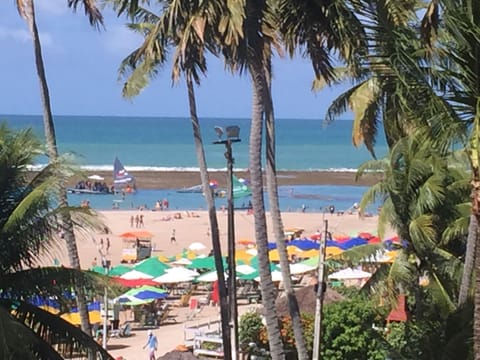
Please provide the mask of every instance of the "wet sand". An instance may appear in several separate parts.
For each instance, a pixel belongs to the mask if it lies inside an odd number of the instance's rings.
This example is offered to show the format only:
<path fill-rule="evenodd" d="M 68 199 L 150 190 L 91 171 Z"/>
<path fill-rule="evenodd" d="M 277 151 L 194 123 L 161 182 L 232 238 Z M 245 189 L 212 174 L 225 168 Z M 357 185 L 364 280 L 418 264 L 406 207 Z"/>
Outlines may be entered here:
<path fill-rule="evenodd" d="M 374 184 L 380 179 L 380 175 L 367 175 L 356 181 L 354 172 L 304 171 L 278 171 L 277 176 L 279 186 L 300 185 L 351 185 L 366 186 Z M 163 172 L 155 171 L 139 171 L 137 172 L 130 172 L 136 179 L 136 184 L 138 188 L 145 189 L 163 189 L 187 187 L 198 185 L 201 181 L 199 172 L 191 171 L 168 171 Z M 224 187 L 226 183 L 226 172 L 215 171 L 210 173 L 210 179 L 214 179 L 219 182 L 219 186 Z M 105 178 L 107 185 L 111 183 L 112 179 L 112 172 L 94 172 Z M 244 172 L 235 172 L 236 177 L 249 178 L 249 174 Z M 72 186 L 81 178 L 74 178 L 68 186 Z M 93 173 L 86 173 L 87 176 Z"/>

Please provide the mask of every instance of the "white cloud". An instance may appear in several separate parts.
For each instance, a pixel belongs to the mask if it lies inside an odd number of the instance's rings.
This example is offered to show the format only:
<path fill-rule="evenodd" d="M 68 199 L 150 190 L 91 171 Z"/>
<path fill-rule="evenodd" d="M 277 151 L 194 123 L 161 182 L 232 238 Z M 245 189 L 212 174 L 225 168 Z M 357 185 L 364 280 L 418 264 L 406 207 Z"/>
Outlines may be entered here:
<path fill-rule="evenodd" d="M 32 41 L 29 32 L 25 29 L 19 29 L 0 27 L 0 41 L 4 40 L 25 43 Z M 47 47 L 52 46 L 54 42 L 52 36 L 48 33 L 44 33 L 40 32 L 39 34 L 42 46 Z"/>
<path fill-rule="evenodd" d="M 126 56 L 129 53 L 135 49 L 141 44 L 142 38 L 140 35 L 134 33 L 125 26 L 123 25 L 117 25 L 108 27 L 106 32 L 102 33 L 102 42 L 104 43 L 104 47 L 110 52 L 116 55 Z"/>

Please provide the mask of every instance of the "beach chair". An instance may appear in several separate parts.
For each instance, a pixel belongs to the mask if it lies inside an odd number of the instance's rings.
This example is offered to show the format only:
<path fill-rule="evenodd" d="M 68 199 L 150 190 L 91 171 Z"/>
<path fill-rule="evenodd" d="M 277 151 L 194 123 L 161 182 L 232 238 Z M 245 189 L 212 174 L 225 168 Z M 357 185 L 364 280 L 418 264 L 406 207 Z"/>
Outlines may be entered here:
<path fill-rule="evenodd" d="M 177 315 L 174 314 L 173 315 L 170 307 L 166 307 L 166 308 L 162 310 L 157 319 L 157 324 L 158 326 L 163 325 L 169 323 L 177 323 Z"/>

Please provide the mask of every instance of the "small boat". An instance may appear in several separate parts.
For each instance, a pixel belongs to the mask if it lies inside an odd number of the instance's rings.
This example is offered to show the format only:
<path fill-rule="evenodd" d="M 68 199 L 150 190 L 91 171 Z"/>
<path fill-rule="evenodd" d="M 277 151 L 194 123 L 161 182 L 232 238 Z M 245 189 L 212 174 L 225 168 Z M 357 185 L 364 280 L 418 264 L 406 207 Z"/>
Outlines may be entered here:
<path fill-rule="evenodd" d="M 179 189 L 177 189 L 176 193 L 201 193 L 203 192 L 203 188 L 202 184 L 201 184 L 190 187 L 186 187 Z"/>
<path fill-rule="evenodd" d="M 91 175 L 86 180 L 82 180 L 77 183 L 75 187 L 67 188 L 67 192 L 71 194 L 77 194 L 98 195 L 104 195 L 111 194 L 112 190 L 105 184 L 104 178 L 98 175 Z"/>
<path fill-rule="evenodd" d="M 115 192 L 120 193 L 133 193 L 136 191 L 135 178 L 131 175 L 128 172 L 118 158 L 117 156 L 114 161 L 113 179 L 113 183 L 115 188 Z"/>

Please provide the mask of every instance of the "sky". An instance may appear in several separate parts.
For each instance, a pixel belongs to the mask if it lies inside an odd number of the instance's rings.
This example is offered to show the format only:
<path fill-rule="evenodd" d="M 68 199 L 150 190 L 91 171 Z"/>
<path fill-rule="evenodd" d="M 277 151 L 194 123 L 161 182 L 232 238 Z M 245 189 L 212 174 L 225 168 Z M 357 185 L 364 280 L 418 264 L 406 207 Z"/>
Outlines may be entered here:
<path fill-rule="evenodd" d="M 135 98 L 126 100 L 121 95 L 122 82 L 118 78 L 118 67 L 123 58 L 140 45 L 141 38 L 126 28 L 124 19 L 119 19 L 110 11 L 104 10 L 105 28 L 98 31 L 91 27 L 81 8 L 76 14 L 68 8 L 66 0 L 36 0 L 37 25 L 39 29 L 53 113 L 57 115 L 146 116 L 189 117 L 187 93 L 183 82 L 172 86 L 169 67 L 165 67 L 146 89 Z M 0 64 L 0 114 L 38 114 L 42 113 L 32 45 L 26 24 L 17 12 L 14 1 L 1 1 L 0 6 Z M 311 92 L 313 72 L 309 62 L 301 57 L 293 59 L 276 57 L 273 64 L 274 68 L 273 93 L 276 118 L 300 118 L 323 119 L 329 105 L 348 85 L 339 86 L 316 93 Z M 199 117 L 249 118 L 251 113 L 251 88 L 248 76 L 233 75 L 225 71 L 222 60 L 209 57 L 207 76 L 196 91 Z M 347 112 L 342 118 L 352 118 Z"/>

